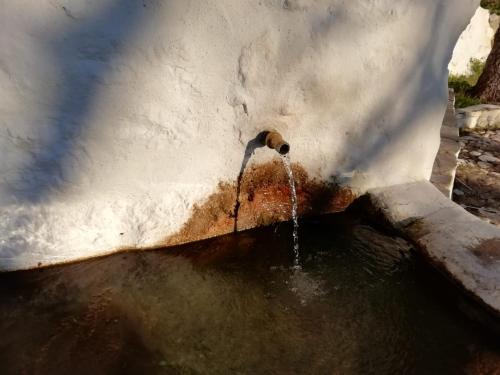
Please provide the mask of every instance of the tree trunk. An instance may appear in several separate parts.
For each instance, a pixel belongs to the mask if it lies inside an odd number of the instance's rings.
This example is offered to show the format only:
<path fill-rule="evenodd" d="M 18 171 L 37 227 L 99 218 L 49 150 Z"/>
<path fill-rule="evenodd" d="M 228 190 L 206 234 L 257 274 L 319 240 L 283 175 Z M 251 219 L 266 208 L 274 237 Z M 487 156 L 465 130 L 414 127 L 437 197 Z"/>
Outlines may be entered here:
<path fill-rule="evenodd" d="M 484 102 L 493 103 L 500 103 L 500 26 L 496 32 L 492 50 L 486 61 L 484 69 L 475 86 L 469 90 L 468 94 L 472 96 L 477 97 Z"/>

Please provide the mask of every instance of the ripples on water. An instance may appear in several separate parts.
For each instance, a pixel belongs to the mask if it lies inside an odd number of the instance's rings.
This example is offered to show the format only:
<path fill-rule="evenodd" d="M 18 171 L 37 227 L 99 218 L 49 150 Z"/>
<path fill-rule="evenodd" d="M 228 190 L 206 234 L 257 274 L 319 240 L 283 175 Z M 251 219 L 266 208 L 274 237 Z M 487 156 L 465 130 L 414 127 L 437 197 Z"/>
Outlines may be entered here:
<path fill-rule="evenodd" d="M 474 371 L 484 365 L 484 357 L 492 367 L 499 362 L 500 348 L 480 334 L 480 330 L 434 293 L 432 277 L 418 268 L 411 247 L 403 239 L 390 237 L 344 214 L 301 223 L 301 271 L 293 271 L 294 257 L 290 252 L 290 225 L 280 225 L 276 231 L 271 228 L 247 232 L 162 251 L 128 253 L 62 267 L 0 276 L 0 374 L 234 374 L 454 374 Z"/>

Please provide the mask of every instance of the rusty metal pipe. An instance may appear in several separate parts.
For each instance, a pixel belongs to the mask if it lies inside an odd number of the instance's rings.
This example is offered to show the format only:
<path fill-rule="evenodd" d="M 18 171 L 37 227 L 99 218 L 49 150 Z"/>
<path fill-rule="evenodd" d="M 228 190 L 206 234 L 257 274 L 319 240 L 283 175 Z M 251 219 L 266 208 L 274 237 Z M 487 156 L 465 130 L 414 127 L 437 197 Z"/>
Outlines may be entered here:
<path fill-rule="evenodd" d="M 262 133 L 261 143 L 265 145 L 283 155 L 287 154 L 290 150 L 290 146 L 287 142 L 283 140 L 282 136 L 277 131 L 271 130 L 273 131 L 266 131 Z"/>

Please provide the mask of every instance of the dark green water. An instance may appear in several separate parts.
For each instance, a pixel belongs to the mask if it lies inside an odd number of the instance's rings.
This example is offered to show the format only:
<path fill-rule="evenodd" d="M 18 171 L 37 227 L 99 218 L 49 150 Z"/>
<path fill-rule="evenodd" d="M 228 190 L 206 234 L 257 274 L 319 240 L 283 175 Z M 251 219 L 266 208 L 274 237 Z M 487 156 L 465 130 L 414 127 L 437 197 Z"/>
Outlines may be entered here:
<path fill-rule="evenodd" d="M 54 268 L 0 275 L 0 374 L 363 374 L 479 374 L 500 368 L 500 347 L 497 338 L 488 336 L 444 298 L 447 292 L 439 286 L 441 280 L 421 265 L 406 242 L 374 230 L 359 220 L 340 215 L 302 223 L 300 230 L 302 272 L 292 272 L 291 229 L 290 224 L 238 234 L 162 251 L 130 253 Z"/>

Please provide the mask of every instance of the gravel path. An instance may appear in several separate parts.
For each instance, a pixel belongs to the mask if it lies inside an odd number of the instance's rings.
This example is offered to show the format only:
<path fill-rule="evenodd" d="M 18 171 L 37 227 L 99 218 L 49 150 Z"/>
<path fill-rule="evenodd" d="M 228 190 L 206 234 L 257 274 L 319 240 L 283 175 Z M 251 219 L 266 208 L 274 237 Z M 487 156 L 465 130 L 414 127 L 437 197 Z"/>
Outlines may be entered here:
<path fill-rule="evenodd" d="M 453 193 L 453 200 L 470 212 L 484 220 L 496 225 L 500 227 L 500 130 L 476 131 L 462 132 L 460 139 L 462 148 L 459 155 L 459 163 L 456 175 Z"/>

